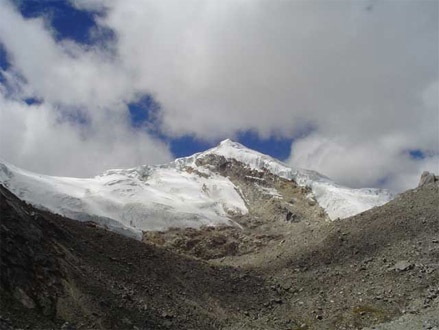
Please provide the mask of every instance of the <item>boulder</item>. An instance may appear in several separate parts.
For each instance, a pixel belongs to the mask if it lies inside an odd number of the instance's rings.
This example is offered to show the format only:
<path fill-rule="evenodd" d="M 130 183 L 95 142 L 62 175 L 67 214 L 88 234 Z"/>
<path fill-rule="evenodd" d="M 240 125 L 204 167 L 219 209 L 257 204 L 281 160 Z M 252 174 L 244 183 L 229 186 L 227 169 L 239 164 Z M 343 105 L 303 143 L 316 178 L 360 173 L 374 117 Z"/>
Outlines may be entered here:
<path fill-rule="evenodd" d="M 426 171 L 424 171 L 421 176 L 418 186 L 419 187 L 423 186 L 424 185 L 433 183 L 439 181 L 439 176 L 437 176 L 433 173 Z"/>

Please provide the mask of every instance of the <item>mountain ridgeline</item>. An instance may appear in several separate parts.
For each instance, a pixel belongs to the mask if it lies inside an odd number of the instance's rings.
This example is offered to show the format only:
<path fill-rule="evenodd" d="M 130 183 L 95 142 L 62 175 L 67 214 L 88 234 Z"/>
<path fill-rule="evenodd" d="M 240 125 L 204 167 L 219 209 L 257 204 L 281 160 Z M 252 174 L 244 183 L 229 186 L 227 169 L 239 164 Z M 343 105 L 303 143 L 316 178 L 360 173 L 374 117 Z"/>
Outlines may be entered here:
<path fill-rule="evenodd" d="M 22 199 L 38 208 L 47 210 L 80 221 L 92 221 L 103 227 L 140 240 L 144 231 L 160 231 L 172 228 L 199 228 L 203 226 L 240 226 L 238 219 L 243 216 L 264 215 L 259 213 L 267 209 L 283 210 L 279 216 L 297 219 L 316 215 L 328 219 L 346 218 L 387 202 L 393 197 L 388 191 L 377 189 L 352 189 L 338 185 L 322 175 L 312 171 L 291 168 L 279 161 L 230 140 L 225 140 L 216 147 L 189 157 L 177 159 L 169 164 L 150 166 L 145 165 L 130 169 L 109 170 L 97 177 L 86 179 L 54 177 L 32 173 L 7 164 L 0 164 L 0 183 Z"/>

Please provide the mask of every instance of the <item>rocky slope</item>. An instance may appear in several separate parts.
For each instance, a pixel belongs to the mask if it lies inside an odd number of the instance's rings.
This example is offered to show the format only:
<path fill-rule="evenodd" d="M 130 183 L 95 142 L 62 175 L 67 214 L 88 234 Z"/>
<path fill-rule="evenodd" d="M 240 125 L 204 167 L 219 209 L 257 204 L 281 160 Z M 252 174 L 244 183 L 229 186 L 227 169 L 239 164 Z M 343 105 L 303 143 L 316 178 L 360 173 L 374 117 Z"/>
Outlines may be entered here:
<path fill-rule="evenodd" d="M 162 246 L 170 247 L 184 253 L 207 259 L 222 257 L 228 255 L 235 255 L 248 254 L 265 246 L 276 238 L 281 238 L 292 223 L 306 222 L 319 226 L 330 219 L 325 211 L 310 194 L 311 188 L 304 186 L 300 186 L 294 181 L 280 177 L 270 172 L 253 169 L 234 159 L 229 159 L 215 154 L 211 154 L 196 160 L 197 166 L 208 166 L 211 171 L 227 178 L 238 188 L 248 210 L 246 214 L 232 217 L 239 226 L 202 227 L 200 230 L 175 228 L 167 231 L 144 231 L 143 240 Z"/>
<path fill-rule="evenodd" d="M 202 261 L 186 257 L 97 228 L 93 225 L 70 220 L 45 212 L 37 210 L 19 200 L 0 185 L 1 229 L 1 280 L 0 301 L 1 311 L 0 328 L 60 329 L 64 325 L 65 329 L 213 329 L 229 327 L 250 308 L 264 310 L 263 304 L 274 297 L 261 277 L 249 272 L 232 267 L 212 265 Z"/>
<path fill-rule="evenodd" d="M 266 195 L 265 200 L 255 196 L 261 205 L 249 203 L 249 212 L 236 220 L 242 228 L 226 227 L 191 229 L 175 229 L 169 232 L 145 232 L 146 244 L 98 228 L 92 223 L 81 223 L 35 209 L 19 200 L 4 188 L 0 188 L 1 226 L 1 311 L 0 328 L 71 329 L 317 329 L 423 329 L 433 329 L 439 322 L 439 183 L 432 179 L 416 189 L 403 193 L 389 203 L 341 221 L 329 222 L 321 208 L 308 198 L 306 189 L 269 173 L 236 172 L 237 165 L 216 155 L 216 171 L 224 171 L 233 183 L 240 185 L 243 196 L 251 202 L 252 194 Z M 256 181 L 262 190 L 248 189 Z M 272 187 L 284 198 L 275 197 Z"/>

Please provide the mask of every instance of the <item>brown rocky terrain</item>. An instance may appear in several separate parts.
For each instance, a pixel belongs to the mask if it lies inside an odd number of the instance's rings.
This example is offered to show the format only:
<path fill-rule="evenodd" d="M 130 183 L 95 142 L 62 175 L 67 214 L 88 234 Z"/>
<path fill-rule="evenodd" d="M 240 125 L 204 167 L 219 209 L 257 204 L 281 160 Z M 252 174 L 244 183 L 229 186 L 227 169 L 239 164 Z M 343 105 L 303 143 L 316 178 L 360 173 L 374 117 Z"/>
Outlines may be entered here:
<path fill-rule="evenodd" d="M 33 209 L 16 198 L 5 189 L 1 188 L 1 313 L 0 329 L 30 328 L 35 329 L 334 329 L 435 329 L 439 324 L 439 187 L 437 180 L 424 180 L 423 185 L 400 195 L 389 203 L 344 220 L 330 222 L 317 204 L 307 197 L 306 189 L 267 173 L 238 171 L 236 164 L 217 159 L 209 161 L 232 180 L 240 189 L 248 204 L 250 213 L 234 219 L 242 228 L 234 227 L 173 230 L 162 233 L 144 233 L 144 244 L 83 223 Z M 256 180 L 261 189 L 253 189 Z M 281 198 L 271 192 L 274 187 Z"/>
<path fill-rule="evenodd" d="M 189 254 L 204 259 L 213 259 L 227 256 L 248 255 L 258 251 L 265 246 L 279 243 L 286 236 L 291 236 L 290 229 L 298 227 L 291 224 L 303 222 L 308 226 L 321 226 L 329 220 L 325 212 L 314 199 L 309 197 L 310 189 L 306 187 L 298 186 L 294 181 L 285 179 L 275 175 L 268 171 L 260 171 L 251 169 L 244 164 L 235 160 L 212 154 L 197 160 L 198 165 L 209 166 L 209 169 L 230 179 L 238 189 L 249 211 L 246 215 L 230 215 L 239 226 L 233 227 L 204 227 L 200 229 L 173 229 L 162 232 L 144 232 L 143 241 L 160 246 L 166 246 L 185 254 Z M 193 171 L 192 167 L 187 170 Z"/>

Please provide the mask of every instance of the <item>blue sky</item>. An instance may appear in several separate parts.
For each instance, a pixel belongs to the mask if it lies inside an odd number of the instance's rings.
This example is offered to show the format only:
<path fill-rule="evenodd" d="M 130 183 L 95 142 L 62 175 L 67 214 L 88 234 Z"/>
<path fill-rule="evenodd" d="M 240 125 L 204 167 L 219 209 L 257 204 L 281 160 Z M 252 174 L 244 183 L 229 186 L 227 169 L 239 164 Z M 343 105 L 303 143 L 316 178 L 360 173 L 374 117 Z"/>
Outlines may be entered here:
<path fill-rule="evenodd" d="M 136 102 L 129 103 L 129 109 L 130 119 L 132 126 L 141 129 L 145 129 L 170 144 L 170 150 L 176 158 L 188 156 L 207 149 L 217 145 L 220 139 L 208 142 L 190 135 L 186 135 L 178 138 L 171 138 L 161 134 L 155 130 L 148 127 L 148 123 L 153 122 L 151 118 L 151 113 L 155 113 L 159 110 L 160 106 L 151 95 L 145 95 Z M 285 138 L 275 137 L 261 138 L 250 130 L 236 134 L 233 139 L 239 142 L 250 148 L 271 156 L 281 160 L 286 160 L 290 156 L 291 146 L 294 138 Z"/>
<path fill-rule="evenodd" d="M 28 0 L 30 1 L 15 1 L 16 7 L 25 18 L 32 18 L 44 16 L 48 18 L 50 24 L 53 29 L 58 40 L 66 38 L 72 39 L 80 43 L 91 43 L 89 30 L 96 27 L 93 12 L 78 10 L 67 1 L 41 0 L 43 1 Z"/>
<path fill-rule="evenodd" d="M 56 40 L 69 39 L 73 40 L 78 43 L 92 46 L 95 44 L 100 43 L 107 38 L 111 39 L 112 35 L 111 30 L 101 31 L 98 37 L 92 35 L 97 28 L 95 21 L 95 17 L 99 17 L 99 13 L 86 11 L 77 9 L 68 1 L 39 0 L 15 1 L 16 7 L 25 18 L 30 18 L 45 17 L 50 24 Z M 291 145 L 293 138 L 272 137 L 261 138 L 250 130 L 239 133 L 232 137 L 236 141 L 240 142 L 248 147 L 272 156 L 278 159 L 285 160 L 289 157 Z M 176 157 L 184 157 L 207 149 L 216 145 L 222 138 L 207 142 L 202 140 L 191 135 L 186 135 L 176 138 L 168 137 L 162 134 L 155 133 L 160 138 L 169 143 L 172 154 Z M 140 96 L 138 101 L 128 104 L 130 117 L 132 126 L 138 128 L 148 124 L 150 117 L 150 110 L 154 111 L 160 106 L 151 95 L 147 94 Z M 0 67 L 7 67 L 8 63 L 3 46 L 0 50 Z M 38 99 L 32 98 L 28 98 L 24 101 L 28 103 L 33 104 Z M 73 114 L 71 118 L 77 118 Z M 86 121 L 82 119 L 83 124 Z"/>
<path fill-rule="evenodd" d="M 4 1 L 0 2 L 0 126 L 0 158 L 32 170 L 49 174 L 86 176 L 96 174 L 108 168 L 133 166 L 144 163 L 160 163 L 208 149 L 227 137 L 295 166 L 317 170 L 343 184 L 356 187 L 381 186 L 398 191 L 414 185 L 422 170 L 439 170 L 438 49 L 438 3 L 434 1 L 389 1 L 362 0 L 273 2 L 269 0 L 222 2 L 208 0 L 184 4 L 175 0 L 92 1 L 44 0 Z"/>

